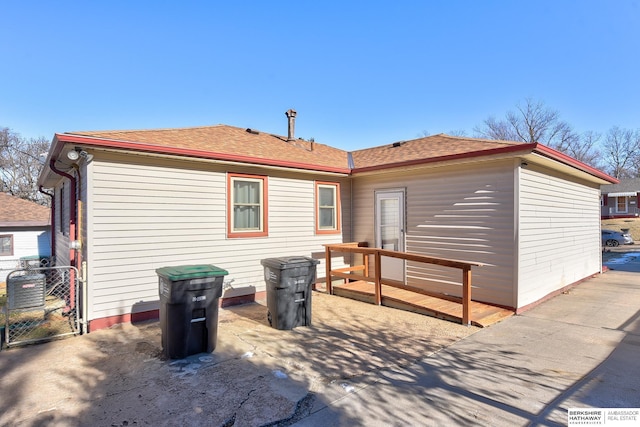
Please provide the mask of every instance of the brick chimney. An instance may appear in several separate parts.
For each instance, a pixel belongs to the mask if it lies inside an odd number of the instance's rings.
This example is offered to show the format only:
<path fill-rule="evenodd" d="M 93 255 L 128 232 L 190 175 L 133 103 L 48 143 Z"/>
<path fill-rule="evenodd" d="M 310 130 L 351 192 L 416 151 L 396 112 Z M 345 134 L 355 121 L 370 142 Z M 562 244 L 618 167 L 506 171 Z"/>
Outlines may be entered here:
<path fill-rule="evenodd" d="M 291 141 L 295 139 L 294 135 L 295 131 L 295 123 L 296 111 L 292 109 L 290 109 L 284 113 L 287 116 L 288 120 L 288 136 L 286 140 Z"/>

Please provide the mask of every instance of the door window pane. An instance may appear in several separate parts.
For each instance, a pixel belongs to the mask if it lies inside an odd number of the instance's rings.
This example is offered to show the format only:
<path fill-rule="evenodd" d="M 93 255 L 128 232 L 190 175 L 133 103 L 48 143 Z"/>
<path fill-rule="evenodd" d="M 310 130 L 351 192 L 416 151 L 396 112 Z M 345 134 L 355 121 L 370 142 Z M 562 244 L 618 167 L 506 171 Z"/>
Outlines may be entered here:
<path fill-rule="evenodd" d="M 398 250 L 399 236 L 399 204 L 397 199 L 382 199 L 380 202 L 380 228 L 382 248 L 390 250 Z"/>

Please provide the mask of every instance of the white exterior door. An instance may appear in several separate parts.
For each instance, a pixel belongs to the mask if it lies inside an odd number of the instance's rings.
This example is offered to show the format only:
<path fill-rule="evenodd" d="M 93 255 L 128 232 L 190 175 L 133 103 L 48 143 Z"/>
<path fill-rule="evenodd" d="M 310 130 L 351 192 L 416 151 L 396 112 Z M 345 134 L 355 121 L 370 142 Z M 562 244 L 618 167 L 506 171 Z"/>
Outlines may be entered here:
<path fill-rule="evenodd" d="M 375 196 L 376 204 L 375 220 L 376 232 L 376 247 L 389 250 L 400 251 L 405 251 L 405 194 L 404 190 L 388 190 L 384 191 L 376 191 Z M 405 282 L 405 261 L 400 259 L 387 257 L 382 257 L 381 264 L 382 277 L 389 279 Z"/>

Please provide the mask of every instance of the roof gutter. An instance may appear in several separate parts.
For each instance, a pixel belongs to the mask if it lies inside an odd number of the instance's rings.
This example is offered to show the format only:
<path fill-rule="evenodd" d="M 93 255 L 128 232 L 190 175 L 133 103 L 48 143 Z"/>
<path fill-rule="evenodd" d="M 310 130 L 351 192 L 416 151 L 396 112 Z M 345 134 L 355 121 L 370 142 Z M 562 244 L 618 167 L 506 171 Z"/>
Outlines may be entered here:
<path fill-rule="evenodd" d="M 360 173 L 423 165 L 490 156 L 521 153 L 526 154 L 535 153 L 569 166 L 588 174 L 611 183 L 619 183 L 617 179 L 601 171 L 558 151 L 538 143 L 527 143 L 476 151 L 441 156 L 430 158 L 412 160 L 380 165 L 375 165 L 358 168 L 353 164 L 352 153 L 347 153 L 349 161 L 348 168 L 316 165 L 238 155 L 162 146 L 145 143 L 135 143 L 124 141 L 66 134 L 55 134 L 54 139 L 55 146 L 51 153 L 51 159 L 56 159 L 65 143 L 76 143 L 90 146 L 150 153 L 243 163 L 267 166 L 293 168 L 311 171 L 335 173 L 351 175 Z"/>
<path fill-rule="evenodd" d="M 511 145 L 504 147 L 455 154 L 423 159 L 419 159 L 389 164 L 371 166 L 352 169 L 353 174 L 397 168 L 404 168 L 412 166 L 423 165 L 450 161 L 470 159 L 507 154 L 530 154 L 534 153 L 574 168 L 593 176 L 611 183 L 618 183 L 618 180 L 601 171 L 558 151 L 538 143 L 524 143 L 526 144 Z"/>
<path fill-rule="evenodd" d="M 352 170 L 352 174 L 396 168 L 402 168 L 412 166 L 423 165 L 448 161 L 470 159 L 480 157 L 521 152 L 529 153 L 534 149 L 537 144 L 533 143 L 531 144 L 522 144 L 477 151 L 440 156 L 429 158 L 418 159 L 381 165 L 376 165 L 358 168 L 357 167 Z"/>
<path fill-rule="evenodd" d="M 71 184 L 70 195 L 70 228 L 69 232 L 70 236 L 70 240 L 74 241 L 77 240 L 76 225 L 77 206 L 76 195 L 76 178 L 73 176 L 65 172 L 60 170 L 55 167 L 55 158 L 51 158 L 49 162 L 49 166 L 52 171 L 56 174 L 69 179 Z M 70 249 L 70 264 L 75 267 L 79 267 L 75 263 L 75 251 Z"/>
<path fill-rule="evenodd" d="M 543 156 L 575 168 L 580 170 L 586 173 L 604 180 L 614 184 L 619 183 L 618 179 L 573 158 L 563 153 L 541 144 L 535 144 L 534 152 Z"/>
<path fill-rule="evenodd" d="M 55 233 L 53 232 L 55 221 L 55 207 L 56 209 L 55 200 L 55 194 L 44 191 L 43 187 L 39 185 L 39 192 L 45 195 L 50 197 L 51 201 L 50 218 L 50 226 L 51 230 L 50 234 L 51 242 L 50 241 L 51 249 L 51 259 L 55 260 L 56 249 L 55 238 Z"/>
<path fill-rule="evenodd" d="M 47 222 L 41 221 L 7 221 L 2 223 L 2 227 L 45 227 L 50 225 L 48 221 Z"/>

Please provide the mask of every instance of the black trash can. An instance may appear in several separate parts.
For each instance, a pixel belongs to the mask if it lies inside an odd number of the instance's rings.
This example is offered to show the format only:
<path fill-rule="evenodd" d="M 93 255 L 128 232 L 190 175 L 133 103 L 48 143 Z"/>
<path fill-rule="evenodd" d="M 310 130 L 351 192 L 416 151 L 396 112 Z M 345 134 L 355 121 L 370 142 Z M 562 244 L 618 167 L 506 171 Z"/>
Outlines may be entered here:
<path fill-rule="evenodd" d="M 218 310 L 219 299 L 222 294 L 223 279 L 229 272 L 212 265 L 185 265 L 187 266 L 166 267 L 155 270 L 159 278 L 160 312 L 160 325 L 162 333 L 162 345 L 164 355 L 171 359 L 179 359 L 194 354 L 206 352 L 211 353 L 215 348 L 217 340 Z"/>
<path fill-rule="evenodd" d="M 282 330 L 288 330 L 300 326 L 311 326 L 311 292 L 316 274 L 316 266 L 320 261 L 311 258 L 298 256 L 291 256 L 287 257 L 262 259 L 261 263 L 264 267 L 264 273 L 267 291 L 268 321 L 272 327 Z"/>

